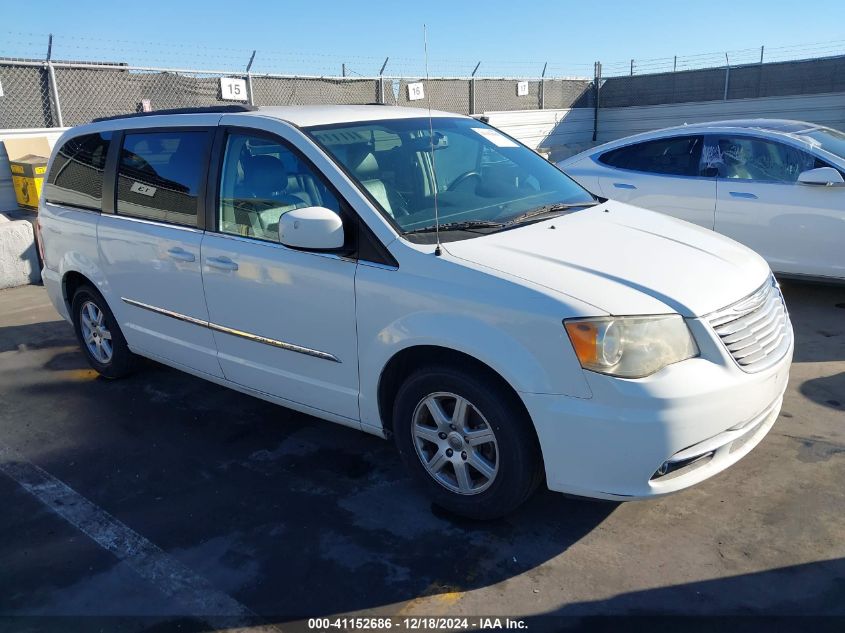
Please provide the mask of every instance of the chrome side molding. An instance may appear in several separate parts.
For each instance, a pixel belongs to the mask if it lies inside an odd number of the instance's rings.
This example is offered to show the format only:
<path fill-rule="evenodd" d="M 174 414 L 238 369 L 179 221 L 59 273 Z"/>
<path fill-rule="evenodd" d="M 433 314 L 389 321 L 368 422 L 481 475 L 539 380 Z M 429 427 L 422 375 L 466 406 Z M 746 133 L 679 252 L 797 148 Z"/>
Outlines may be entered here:
<path fill-rule="evenodd" d="M 200 319 L 124 297 L 120 297 L 122 301 L 130 305 L 179 320 L 220 332 L 286 350 L 334 362 L 341 363 L 340 359 L 330 353 L 305 347 L 298 345 L 242 331 Z"/>

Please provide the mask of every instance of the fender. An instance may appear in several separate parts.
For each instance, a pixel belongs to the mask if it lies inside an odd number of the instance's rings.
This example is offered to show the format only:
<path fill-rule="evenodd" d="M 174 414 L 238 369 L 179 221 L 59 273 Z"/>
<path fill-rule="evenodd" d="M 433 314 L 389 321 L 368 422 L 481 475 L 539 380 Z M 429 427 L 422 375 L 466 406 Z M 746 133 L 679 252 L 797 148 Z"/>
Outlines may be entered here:
<path fill-rule="evenodd" d="M 448 348 L 468 355 L 485 364 L 502 376 L 517 392 L 541 394 L 563 394 L 580 398 L 588 398 L 592 395 L 579 364 L 567 358 L 569 342 L 561 325 L 557 340 L 544 339 L 543 334 L 537 335 L 537 326 L 530 328 L 532 336 L 541 339 L 541 344 L 547 351 L 557 345 L 560 349 L 559 360 L 556 364 L 560 371 L 550 375 L 546 368 L 551 366 L 533 353 L 523 340 L 519 340 L 505 327 L 497 327 L 482 319 L 441 311 L 427 311 L 411 313 L 384 326 L 374 336 L 365 338 L 373 344 L 360 346 L 359 359 L 361 388 L 360 399 L 361 422 L 364 427 L 382 425 L 378 408 L 378 387 L 383 370 L 397 353 L 414 346 L 434 346 Z"/>

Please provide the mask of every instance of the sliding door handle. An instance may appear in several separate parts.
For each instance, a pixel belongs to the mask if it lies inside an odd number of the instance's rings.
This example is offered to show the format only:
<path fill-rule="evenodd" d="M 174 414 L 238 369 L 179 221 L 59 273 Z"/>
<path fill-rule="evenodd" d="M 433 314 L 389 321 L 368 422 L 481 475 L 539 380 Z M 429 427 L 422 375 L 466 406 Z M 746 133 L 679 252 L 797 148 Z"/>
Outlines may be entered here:
<path fill-rule="evenodd" d="M 175 247 L 173 248 L 169 248 L 167 252 L 170 257 L 177 260 L 185 262 L 195 262 L 195 255 L 191 253 L 180 247 Z"/>
<path fill-rule="evenodd" d="M 238 270 L 238 264 L 227 257 L 223 256 L 218 257 L 210 257 L 206 259 L 206 264 L 210 267 L 222 270 L 233 271 Z"/>

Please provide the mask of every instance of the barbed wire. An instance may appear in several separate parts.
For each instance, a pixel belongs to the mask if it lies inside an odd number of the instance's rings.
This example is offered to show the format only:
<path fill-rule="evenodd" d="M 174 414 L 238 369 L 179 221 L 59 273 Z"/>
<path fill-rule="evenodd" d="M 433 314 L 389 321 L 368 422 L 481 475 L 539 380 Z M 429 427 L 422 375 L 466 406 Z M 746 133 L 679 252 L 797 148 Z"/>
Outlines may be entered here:
<path fill-rule="evenodd" d="M 101 63 L 120 63 L 132 66 L 177 67 L 199 70 L 244 70 L 254 50 L 247 48 L 208 46 L 176 42 L 157 42 L 59 34 L 52 37 L 52 60 L 85 61 Z M 845 55 L 845 40 L 828 41 L 768 47 L 764 46 L 672 56 L 610 61 L 602 64 L 602 77 L 650 74 L 752 64 L 762 62 L 777 62 Z M 341 76 L 345 68 L 347 76 L 370 77 L 378 75 L 387 58 L 386 76 L 422 77 L 425 69 L 423 57 L 365 55 L 273 50 L 258 50 L 251 70 L 255 73 L 305 75 Z M 594 64 L 585 62 L 486 59 L 474 60 L 435 57 L 429 60 L 431 75 L 466 77 L 476 70 L 476 77 L 539 77 L 545 68 L 546 78 L 576 77 L 589 79 L 593 76 Z M 0 42 L 0 57 L 17 60 L 41 60 L 46 59 L 49 33 L 5 31 Z"/>

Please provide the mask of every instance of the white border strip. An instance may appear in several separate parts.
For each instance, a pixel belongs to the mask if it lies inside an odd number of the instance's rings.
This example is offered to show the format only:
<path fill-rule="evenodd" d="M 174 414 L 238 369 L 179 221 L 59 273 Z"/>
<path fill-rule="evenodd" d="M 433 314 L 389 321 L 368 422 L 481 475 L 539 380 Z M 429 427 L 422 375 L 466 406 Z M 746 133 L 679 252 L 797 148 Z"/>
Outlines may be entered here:
<path fill-rule="evenodd" d="M 9 452 L 0 447 L 0 471 L 40 501 L 49 509 L 86 535 L 98 545 L 123 561 L 140 576 L 186 609 L 185 615 L 199 617 L 214 627 L 228 630 L 252 627 L 251 631 L 279 629 L 261 627 L 259 616 L 227 594 L 218 590 L 205 578 L 197 574 L 154 544 L 39 467 L 28 462 L 11 460 Z"/>

